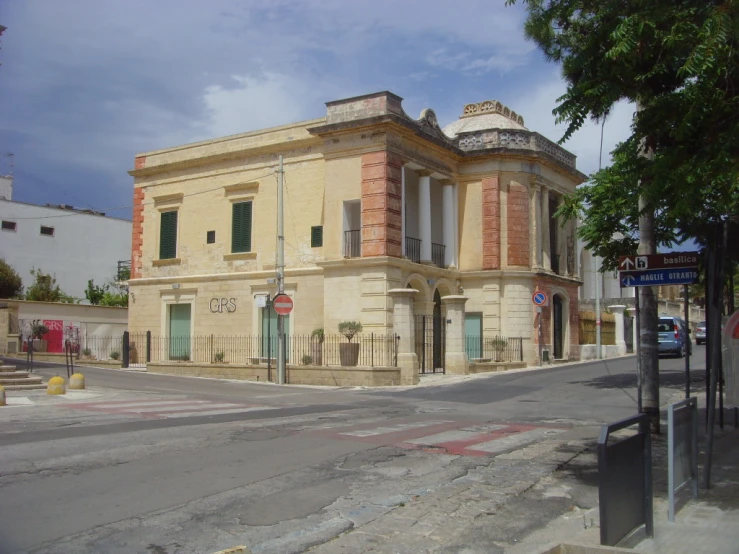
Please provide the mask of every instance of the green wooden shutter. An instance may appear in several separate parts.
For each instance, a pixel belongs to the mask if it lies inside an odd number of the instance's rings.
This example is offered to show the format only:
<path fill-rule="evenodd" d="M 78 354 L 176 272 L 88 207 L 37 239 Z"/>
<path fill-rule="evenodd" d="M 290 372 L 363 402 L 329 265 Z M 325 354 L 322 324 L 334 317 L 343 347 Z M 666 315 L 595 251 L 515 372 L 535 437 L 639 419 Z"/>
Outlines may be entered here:
<path fill-rule="evenodd" d="M 312 226 L 311 229 L 311 247 L 323 247 L 323 226 Z"/>
<path fill-rule="evenodd" d="M 251 252 L 252 205 L 252 202 L 242 202 L 232 204 L 232 253 Z"/>
<path fill-rule="evenodd" d="M 176 257 L 177 247 L 177 229 L 178 211 L 171 211 L 161 213 L 160 240 L 160 259 L 171 259 Z"/>

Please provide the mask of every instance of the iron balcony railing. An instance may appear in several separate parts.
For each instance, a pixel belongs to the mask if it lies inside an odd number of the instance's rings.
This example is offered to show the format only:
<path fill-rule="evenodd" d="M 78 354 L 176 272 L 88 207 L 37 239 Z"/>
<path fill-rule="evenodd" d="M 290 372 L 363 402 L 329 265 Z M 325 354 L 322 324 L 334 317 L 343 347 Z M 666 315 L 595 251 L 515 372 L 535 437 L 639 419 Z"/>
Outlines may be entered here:
<path fill-rule="evenodd" d="M 445 267 L 445 245 L 437 244 L 432 242 L 432 253 L 431 251 L 432 258 L 432 262 L 437 266 L 442 268 Z"/>
<path fill-rule="evenodd" d="M 116 281 L 126 281 L 130 279 L 131 271 L 131 260 L 122 260 L 117 262 L 117 266 Z"/>
<path fill-rule="evenodd" d="M 349 230 L 344 232 L 344 257 L 350 258 L 361 257 L 361 230 Z"/>
<path fill-rule="evenodd" d="M 420 262 L 420 257 L 421 241 L 422 240 L 406 236 L 405 239 L 406 249 L 405 254 L 408 259 L 413 262 L 418 263 Z"/>

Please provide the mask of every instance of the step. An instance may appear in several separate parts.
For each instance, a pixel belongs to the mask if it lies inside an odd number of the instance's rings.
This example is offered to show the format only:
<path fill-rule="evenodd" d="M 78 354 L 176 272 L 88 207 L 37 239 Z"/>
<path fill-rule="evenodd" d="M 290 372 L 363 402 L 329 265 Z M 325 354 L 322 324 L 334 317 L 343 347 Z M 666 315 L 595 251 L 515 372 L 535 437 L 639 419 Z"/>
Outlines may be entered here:
<path fill-rule="evenodd" d="M 37 390 L 46 389 L 47 385 L 42 383 L 38 384 L 33 383 L 31 384 L 4 385 L 3 385 L 7 392 L 8 391 L 31 390 Z"/>
<path fill-rule="evenodd" d="M 30 377 L 29 372 L 25 371 L 14 371 L 12 372 L 0 372 L 0 384 L 4 380 L 9 379 L 28 378 Z"/>
<path fill-rule="evenodd" d="M 0 365 L 0 373 L 11 372 L 12 372 L 16 370 L 16 366 L 8 366 Z"/>
<path fill-rule="evenodd" d="M 38 377 L 28 377 L 30 378 L 6 379 L 0 379 L 0 385 L 4 386 L 7 390 L 8 386 L 30 384 L 28 385 L 42 384 L 42 378 Z"/>

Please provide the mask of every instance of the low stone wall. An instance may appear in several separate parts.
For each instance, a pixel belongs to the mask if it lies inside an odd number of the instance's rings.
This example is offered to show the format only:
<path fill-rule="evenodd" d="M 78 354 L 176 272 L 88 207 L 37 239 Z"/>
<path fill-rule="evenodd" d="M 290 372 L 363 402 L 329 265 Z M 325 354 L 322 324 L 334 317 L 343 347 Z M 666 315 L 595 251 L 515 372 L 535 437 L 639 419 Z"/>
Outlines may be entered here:
<path fill-rule="evenodd" d="M 501 372 L 514 369 L 519 369 L 527 367 L 526 362 L 470 362 L 469 367 L 469 374 L 493 372 Z"/>
<path fill-rule="evenodd" d="M 580 345 L 580 359 L 581 361 L 597 359 L 597 345 L 593 344 L 586 344 L 584 345 Z M 618 345 L 601 345 L 601 353 L 603 358 L 614 358 L 627 354 L 624 352 L 620 351 Z"/>
<path fill-rule="evenodd" d="M 400 368 L 386 368 L 303 366 L 288 365 L 286 369 L 286 381 L 290 384 L 337 386 L 394 386 L 400 384 Z M 266 365 L 248 366 L 229 364 L 199 364 L 187 362 L 149 362 L 147 366 L 147 372 L 165 374 L 254 381 L 259 382 L 277 381 L 277 370 L 274 366 L 269 371 Z"/>
<path fill-rule="evenodd" d="M 80 359 L 74 358 L 74 366 L 102 367 L 105 368 L 122 368 L 122 362 L 113 360 L 97 360 L 81 358 Z M 66 362 L 65 353 L 60 353 L 34 352 L 33 357 L 34 361 L 39 362 L 51 362 L 64 364 Z M 10 353 L 5 356 L 25 361 L 27 358 L 27 352 L 20 352 L 18 353 Z"/>

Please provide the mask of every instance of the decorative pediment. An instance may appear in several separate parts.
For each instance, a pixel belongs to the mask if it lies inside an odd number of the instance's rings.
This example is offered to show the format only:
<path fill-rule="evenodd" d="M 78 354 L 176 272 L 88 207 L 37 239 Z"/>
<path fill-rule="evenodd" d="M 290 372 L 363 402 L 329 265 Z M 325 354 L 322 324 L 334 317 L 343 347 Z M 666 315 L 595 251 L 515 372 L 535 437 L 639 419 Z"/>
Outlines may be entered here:
<path fill-rule="evenodd" d="M 438 123 L 437 117 L 435 113 L 432 109 L 428 108 L 422 111 L 419 118 L 416 122 L 421 126 L 423 130 L 430 134 L 447 142 L 449 142 L 448 137 L 443 132 Z"/>

